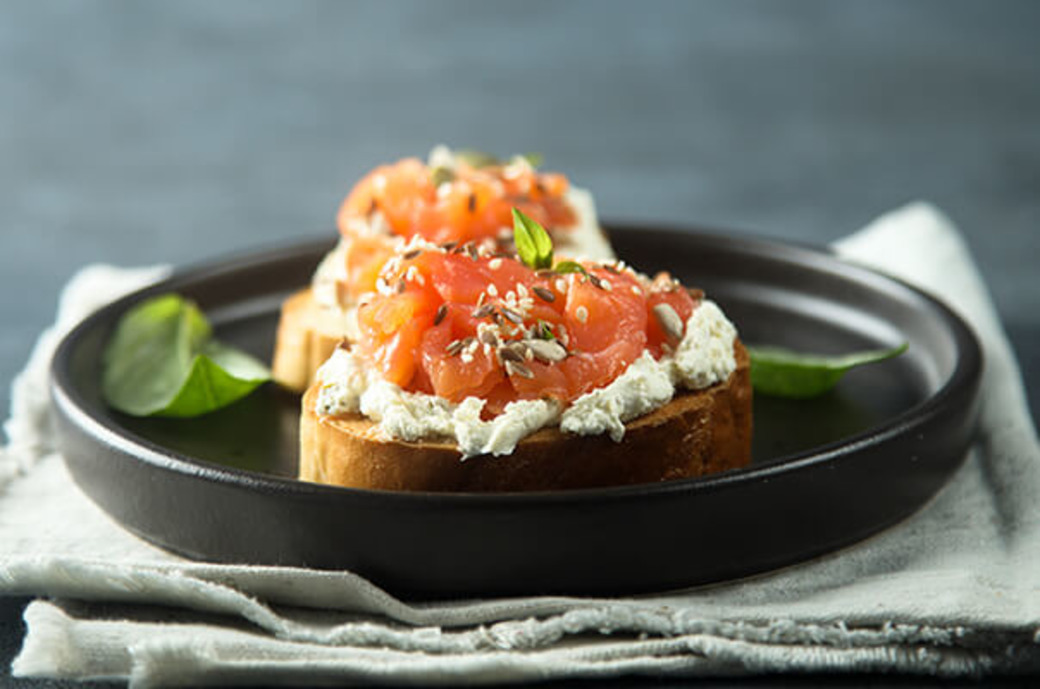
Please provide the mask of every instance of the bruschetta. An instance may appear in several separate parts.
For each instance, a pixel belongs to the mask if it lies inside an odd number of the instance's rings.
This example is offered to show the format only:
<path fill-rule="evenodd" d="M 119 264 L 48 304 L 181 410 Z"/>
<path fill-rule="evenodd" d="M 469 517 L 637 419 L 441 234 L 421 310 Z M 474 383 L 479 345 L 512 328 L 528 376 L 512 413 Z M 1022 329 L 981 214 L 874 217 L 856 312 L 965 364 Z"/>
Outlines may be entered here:
<path fill-rule="evenodd" d="M 715 303 L 663 273 L 650 279 L 615 259 L 568 261 L 536 270 L 512 255 L 481 246 L 440 244 L 414 239 L 383 263 L 374 288 L 357 307 L 357 336 L 335 347 L 302 400 L 300 477 L 305 480 L 369 489 L 420 491 L 515 491 L 568 489 L 670 480 L 740 467 L 750 462 L 751 396 L 748 357 L 734 327 Z"/>

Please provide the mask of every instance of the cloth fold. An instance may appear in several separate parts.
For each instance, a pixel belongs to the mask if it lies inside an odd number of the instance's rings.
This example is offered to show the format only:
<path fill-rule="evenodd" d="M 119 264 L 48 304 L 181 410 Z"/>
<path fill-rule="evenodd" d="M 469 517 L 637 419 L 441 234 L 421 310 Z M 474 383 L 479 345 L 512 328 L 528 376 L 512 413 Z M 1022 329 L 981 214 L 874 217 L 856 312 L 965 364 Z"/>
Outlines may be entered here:
<path fill-rule="evenodd" d="M 978 439 L 961 469 L 937 497 L 907 521 L 856 546 L 786 569 L 746 580 L 689 590 L 615 599 L 547 597 L 406 604 L 352 573 L 208 564 L 185 560 L 141 541 L 116 525 L 75 488 L 52 444 L 45 393 L 47 360 L 60 332 L 102 302 L 165 273 L 163 267 L 134 271 L 94 268 L 79 274 L 66 289 L 55 328 L 44 336 L 14 387 L 7 447 L 0 458 L 0 592 L 52 597 L 32 602 L 26 611 L 28 635 L 13 668 L 15 675 L 128 680 L 132 686 L 313 682 L 486 684 L 569 677 L 603 677 L 625 675 L 723 675 L 791 671 L 893 671 L 956 676 L 1040 671 L 1040 447 L 1028 414 L 1017 365 L 983 283 L 960 236 L 946 218 L 928 204 L 914 204 L 886 215 L 834 247 L 842 256 L 896 275 L 940 296 L 977 329 L 986 358 Z"/>

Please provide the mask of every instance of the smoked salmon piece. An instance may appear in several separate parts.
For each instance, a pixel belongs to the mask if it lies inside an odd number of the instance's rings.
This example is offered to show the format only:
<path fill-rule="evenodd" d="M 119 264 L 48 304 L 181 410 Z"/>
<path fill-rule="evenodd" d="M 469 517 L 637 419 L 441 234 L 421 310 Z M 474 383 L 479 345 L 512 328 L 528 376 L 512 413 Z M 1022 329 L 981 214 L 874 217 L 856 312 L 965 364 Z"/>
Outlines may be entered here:
<path fill-rule="evenodd" d="M 521 158 L 508 163 L 476 167 L 460 159 L 450 168 L 429 166 L 416 158 L 408 158 L 394 164 L 380 166 L 368 174 L 354 187 L 341 206 L 337 219 L 341 234 L 352 235 L 376 210 L 381 213 L 391 233 L 406 239 L 416 235 L 435 243 L 475 241 L 497 238 L 504 232 L 511 237 L 512 209 L 517 208 L 552 231 L 572 226 L 577 218 L 564 197 L 570 184 L 563 174 L 538 172 Z"/>
<path fill-rule="evenodd" d="M 416 158 L 407 158 L 393 164 L 380 166 L 365 176 L 350 192 L 339 209 L 336 222 L 346 244 L 346 277 L 342 282 L 346 302 L 372 289 L 383 264 L 401 242 L 417 237 L 436 244 L 489 243 L 500 250 L 509 251 L 512 239 L 512 208 L 517 208 L 547 228 L 551 234 L 566 233 L 577 223 L 577 216 L 565 197 L 570 183 L 563 174 L 537 171 L 523 158 L 477 166 L 461 158 L 453 158 L 451 167 L 429 165 Z"/>
<path fill-rule="evenodd" d="M 430 247 L 399 252 L 386 262 L 376 282 L 376 291 L 359 305 L 360 348 L 385 379 L 409 391 L 433 394 L 456 403 L 472 395 L 487 400 L 485 414 L 496 415 L 511 401 L 552 397 L 565 404 L 615 379 L 646 350 L 658 358 L 678 344 L 679 334 L 662 325 L 661 306 L 679 321 L 680 329 L 699 302 L 699 295 L 686 290 L 664 273 L 651 280 L 618 263 L 582 262 L 582 270 L 562 274 L 551 269 L 534 270 L 515 258 L 462 244 L 449 249 Z"/>

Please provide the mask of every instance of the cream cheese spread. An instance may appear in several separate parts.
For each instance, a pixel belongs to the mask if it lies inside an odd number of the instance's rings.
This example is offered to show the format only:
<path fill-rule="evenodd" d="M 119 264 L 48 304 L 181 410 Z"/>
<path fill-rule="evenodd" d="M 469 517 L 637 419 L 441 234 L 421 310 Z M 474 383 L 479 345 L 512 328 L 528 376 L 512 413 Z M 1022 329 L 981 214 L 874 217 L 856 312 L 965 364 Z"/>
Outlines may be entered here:
<path fill-rule="evenodd" d="M 463 457 L 485 454 L 501 455 L 510 453 L 522 438 L 554 422 L 559 417 L 559 404 L 547 400 L 518 401 L 508 404 L 501 414 L 488 421 L 481 420 L 481 413 L 486 401 L 471 396 L 458 404 L 453 404 L 442 398 L 426 394 L 408 392 L 384 379 L 361 357 L 351 350 L 338 349 L 317 373 L 320 386 L 315 410 L 322 415 L 359 413 L 377 423 L 385 438 L 412 442 L 420 440 L 454 440 Z"/>
<path fill-rule="evenodd" d="M 315 301 L 322 306 L 338 308 L 337 283 L 346 279 L 346 258 L 347 248 L 345 240 L 341 239 L 335 248 L 325 256 L 319 265 L 312 279 L 312 291 Z"/>
<path fill-rule="evenodd" d="M 737 366 L 733 348 L 737 330 L 713 301 L 705 300 L 695 309 L 686 323 L 683 338 L 672 356 L 665 355 L 656 361 L 647 351 L 631 363 L 619 377 L 606 386 L 592 391 L 575 400 L 562 415 L 560 426 L 563 431 L 583 435 L 609 433 L 615 442 L 620 442 L 624 435 L 624 423 L 650 412 L 668 403 L 678 386 L 693 390 L 699 390 L 727 380 Z"/>
<path fill-rule="evenodd" d="M 576 215 L 577 222 L 573 227 L 560 230 L 554 237 L 555 251 L 561 255 L 571 258 L 585 258 L 593 260 L 614 260 L 616 256 L 604 232 L 600 226 L 593 197 L 590 191 L 577 187 L 570 187 L 564 195 Z"/>
<path fill-rule="evenodd" d="M 358 353 L 339 348 L 318 372 L 319 388 L 315 411 L 323 415 L 359 413 L 376 422 L 385 438 L 407 441 L 428 440 L 454 441 L 463 458 L 481 454 L 503 455 L 511 453 L 520 440 L 542 428 L 559 423 L 561 431 L 582 435 L 609 434 L 616 443 L 623 439 L 626 423 L 668 403 L 678 387 L 697 390 L 725 381 L 737 367 L 733 349 L 737 331 L 714 302 L 705 300 L 695 309 L 685 325 L 684 336 L 674 353 L 656 360 L 646 351 L 611 383 L 581 396 L 565 408 L 551 400 L 528 400 L 509 403 L 501 414 L 488 421 L 480 419 L 485 401 L 470 396 L 457 405 L 432 395 L 408 392 L 384 380 Z"/>
<path fill-rule="evenodd" d="M 660 362 L 644 351 L 642 355 L 630 364 L 622 374 L 608 385 L 589 392 L 575 400 L 563 413 L 560 422 L 561 431 L 582 435 L 597 435 L 608 432 L 615 442 L 621 441 L 625 431 L 625 422 L 643 415 L 668 403 L 674 395 L 674 385 L 670 374 L 672 368 L 663 356 Z"/>

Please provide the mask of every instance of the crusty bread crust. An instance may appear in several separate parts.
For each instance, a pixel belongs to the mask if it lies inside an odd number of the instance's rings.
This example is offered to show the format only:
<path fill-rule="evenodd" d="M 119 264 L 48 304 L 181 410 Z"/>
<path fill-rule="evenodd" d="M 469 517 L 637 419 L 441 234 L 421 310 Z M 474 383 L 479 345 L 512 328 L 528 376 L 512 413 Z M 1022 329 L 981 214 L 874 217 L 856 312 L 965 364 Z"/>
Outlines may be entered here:
<path fill-rule="evenodd" d="M 303 393 L 313 382 L 316 371 L 331 355 L 345 334 L 340 324 L 342 319 L 331 314 L 314 299 L 312 290 L 308 288 L 291 295 L 282 305 L 272 365 L 272 376 L 275 381 L 293 391 Z"/>
<path fill-rule="evenodd" d="M 724 382 L 701 391 L 681 393 L 664 406 L 627 424 L 623 442 L 615 443 L 608 435 L 580 436 L 564 433 L 557 428 L 544 428 L 521 441 L 511 455 L 473 457 L 462 461 L 455 445 L 445 442 L 408 442 L 383 440 L 373 422 L 359 415 L 321 416 L 314 412 L 318 386 L 311 386 L 303 398 L 300 437 L 300 478 L 308 481 L 369 489 L 409 491 L 494 492 L 570 489 L 655 482 L 702 475 L 744 466 L 750 462 L 751 434 L 751 391 L 748 354 L 742 344 L 735 343 L 737 370 Z"/>

